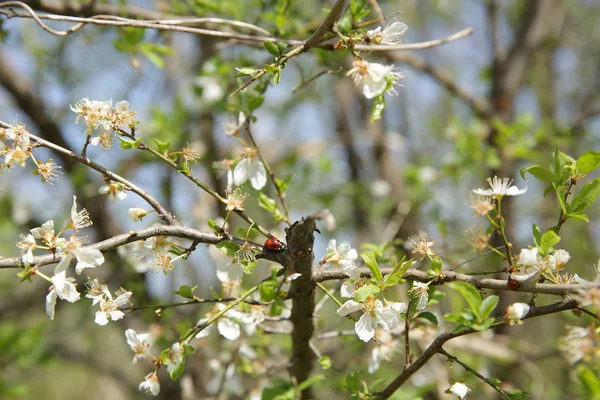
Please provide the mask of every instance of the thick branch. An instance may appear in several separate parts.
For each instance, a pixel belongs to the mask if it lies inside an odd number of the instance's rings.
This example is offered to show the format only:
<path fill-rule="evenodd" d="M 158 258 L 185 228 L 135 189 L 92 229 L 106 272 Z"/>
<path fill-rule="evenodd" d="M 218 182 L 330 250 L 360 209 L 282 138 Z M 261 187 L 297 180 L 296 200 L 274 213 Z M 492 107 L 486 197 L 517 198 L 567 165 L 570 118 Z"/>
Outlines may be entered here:
<path fill-rule="evenodd" d="M 292 311 L 290 319 L 293 325 L 292 338 L 292 361 L 291 373 L 299 384 L 309 377 L 313 366 L 314 354 L 310 347 L 310 341 L 314 332 L 314 326 L 313 317 L 315 304 L 314 300 L 316 283 L 312 280 L 312 266 L 314 258 L 313 250 L 314 242 L 314 232 L 316 228 L 315 220 L 309 217 L 292 225 L 287 231 L 286 237 L 289 251 L 292 261 L 293 272 L 300 273 L 300 277 L 293 281 L 289 293 L 292 298 Z M 302 392 L 302 399 L 312 399 L 311 391 L 307 389 Z"/>

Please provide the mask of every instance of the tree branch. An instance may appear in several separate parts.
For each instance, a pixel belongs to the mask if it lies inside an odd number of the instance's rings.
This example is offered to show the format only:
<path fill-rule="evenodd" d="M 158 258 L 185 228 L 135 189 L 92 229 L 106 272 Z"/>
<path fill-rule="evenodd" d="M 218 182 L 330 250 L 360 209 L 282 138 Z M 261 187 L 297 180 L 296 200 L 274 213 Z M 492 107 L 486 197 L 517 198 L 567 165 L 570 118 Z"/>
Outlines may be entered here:
<path fill-rule="evenodd" d="M 423 353 L 420 357 L 415 360 L 412 364 L 399 375 L 383 390 L 377 393 L 374 398 L 378 400 L 387 399 L 411 377 L 415 373 L 425 365 L 428 360 L 441 350 L 443 345 L 448 341 L 454 338 L 477 332 L 471 328 L 458 333 L 451 331 L 447 331 L 439 335 Z M 578 305 L 577 301 L 570 299 L 549 305 L 538 307 L 532 307 L 527 315 L 523 320 L 554 313 L 577 308 Z M 504 325 L 507 323 L 499 320 L 497 326 Z"/>

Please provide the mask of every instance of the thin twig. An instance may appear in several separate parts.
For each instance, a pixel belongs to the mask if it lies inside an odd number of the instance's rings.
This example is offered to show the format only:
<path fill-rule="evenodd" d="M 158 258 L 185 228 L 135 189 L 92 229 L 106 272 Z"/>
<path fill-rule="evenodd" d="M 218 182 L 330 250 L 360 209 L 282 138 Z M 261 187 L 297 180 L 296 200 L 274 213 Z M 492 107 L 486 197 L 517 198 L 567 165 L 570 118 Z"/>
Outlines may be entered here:
<path fill-rule="evenodd" d="M 153 197 L 147 192 L 128 180 L 96 163 L 87 158 L 77 154 L 70 150 L 64 148 L 30 133 L 28 133 L 29 138 L 35 143 L 40 146 L 45 147 L 69 157 L 99 172 L 108 179 L 122 183 L 131 191 L 137 194 L 147 202 L 158 214 L 163 221 L 168 224 L 173 224 L 177 223 L 175 216 L 170 213 Z M 12 128 L 12 126 L 0 120 L 0 126 L 7 128 Z"/>
<path fill-rule="evenodd" d="M 485 377 L 477 372 L 477 371 L 466 364 L 456 357 L 447 352 L 441 347 L 437 352 L 445 356 L 450 360 L 459 364 L 465 369 L 490 386 L 496 391 L 504 398 L 510 400 L 510 396 L 508 395 L 506 391 L 500 388 L 496 385 L 495 381 Z"/>

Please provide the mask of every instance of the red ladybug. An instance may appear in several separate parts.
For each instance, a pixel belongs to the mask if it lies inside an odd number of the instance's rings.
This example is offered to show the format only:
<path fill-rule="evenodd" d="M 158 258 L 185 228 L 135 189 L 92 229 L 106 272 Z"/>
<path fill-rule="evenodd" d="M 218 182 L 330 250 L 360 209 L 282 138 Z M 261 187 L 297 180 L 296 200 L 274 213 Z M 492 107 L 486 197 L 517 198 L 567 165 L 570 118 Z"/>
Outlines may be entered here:
<path fill-rule="evenodd" d="M 285 247 L 283 243 L 281 243 L 279 239 L 275 237 L 271 237 L 266 240 L 263 246 L 264 248 L 265 249 L 273 251 L 279 251 L 284 249 Z"/>
<path fill-rule="evenodd" d="M 509 275 L 507 282 L 508 288 L 514 291 L 517 291 L 520 287 L 520 282 L 515 279 L 514 279 L 510 276 Z"/>

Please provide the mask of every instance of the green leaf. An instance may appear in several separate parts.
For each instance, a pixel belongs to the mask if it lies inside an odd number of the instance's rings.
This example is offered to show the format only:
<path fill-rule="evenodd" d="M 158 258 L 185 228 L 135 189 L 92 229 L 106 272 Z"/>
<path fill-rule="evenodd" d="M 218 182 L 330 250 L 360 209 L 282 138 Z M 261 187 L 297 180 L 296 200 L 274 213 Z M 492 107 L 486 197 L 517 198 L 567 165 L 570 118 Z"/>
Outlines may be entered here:
<path fill-rule="evenodd" d="M 589 223 L 589 219 L 587 215 L 582 213 L 570 213 L 566 215 L 567 220 L 568 219 L 575 219 L 582 220 Z"/>
<path fill-rule="evenodd" d="M 195 348 L 192 346 L 187 344 L 183 344 L 184 353 L 183 351 L 183 353 L 186 357 L 194 354 L 195 352 Z"/>
<path fill-rule="evenodd" d="M 370 251 L 366 251 L 361 253 L 360 255 L 363 260 L 370 270 L 373 276 L 377 282 L 381 282 L 383 276 L 381 272 L 374 253 Z"/>
<path fill-rule="evenodd" d="M 259 70 L 254 68 L 244 67 L 240 68 L 236 67 L 235 69 L 240 73 L 240 76 L 252 76 L 258 72 Z"/>
<path fill-rule="evenodd" d="M 320 374 L 316 374 L 311 376 L 298 385 L 298 390 L 301 391 L 313 385 L 326 379 L 324 375 Z"/>
<path fill-rule="evenodd" d="M 496 307 L 499 301 L 499 297 L 495 295 L 493 295 L 484 299 L 481 304 L 479 314 L 482 319 L 485 319 L 489 317 L 492 312 Z"/>
<path fill-rule="evenodd" d="M 587 183 L 580 189 L 571 203 L 569 213 L 575 213 L 583 210 L 588 207 L 595 202 L 597 198 L 600 194 L 600 178 L 595 178 L 595 179 Z"/>
<path fill-rule="evenodd" d="M 224 241 L 216 244 L 215 246 L 228 256 L 230 257 L 234 257 L 236 252 L 240 249 L 240 247 L 237 243 L 229 241 Z"/>
<path fill-rule="evenodd" d="M 370 284 L 360 287 L 356 292 L 355 297 L 355 301 L 358 302 L 364 302 L 369 296 L 374 295 L 376 295 L 375 296 L 379 294 L 381 290 L 378 286 Z"/>
<path fill-rule="evenodd" d="M 212 231 L 216 234 L 220 233 L 221 231 L 221 227 L 213 220 L 209 219 L 208 221 L 208 225 Z"/>
<path fill-rule="evenodd" d="M 576 167 L 578 174 L 586 174 L 594 170 L 600 166 L 600 152 L 589 151 L 581 155 L 577 160 Z"/>
<path fill-rule="evenodd" d="M 253 112 L 260 107 L 263 103 L 265 99 L 265 97 L 261 95 L 257 95 L 259 96 L 249 96 L 248 99 L 248 108 L 250 112 Z"/>
<path fill-rule="evenodd" d="M 177 380 L 183 375 L 185 368 L 185 358 L 182 362 L 177 365 L 176 369 L 173 370 L 169 373 L 172 380 L 176 381 Z"/>
<path fill-rule="evenodd" d="M 360 372 L 356 371 L 348 374 L 344 377 L 344 382 L 343 386 L 349 391 L 352 393 L 355 393 L 360 391 Z"/>
<path fill-rule="evenodd" d="M 481 323 L 475 323 L 470 325 L 470 327 L 478 331 L 483 331 L 487 330 L 491 327 L 495 320 L 494 318 L 487 318 Z"/>
<path fill-rule="evenodd" d="M 277 297 L 278 291 L 278 282 L 275 280 L 268 280 L 259 284 L 259 292 L 261 296 L 261 300 L 267 302 L 273 301 Z"/>
<path fill-rule="evenodd" d="M 155 143 L 157 148 L 156 149 L 159 153 L 163 154 L 163 155 L 167 153 L 169 149 L 170 145 L 170 141 L 168 141 L 164 142 L 160 140 L 153 137 L 152 139 Z"/>
<path fill-rule="evenodd" d="M 281 315 L 284 308 L 285 304 L 281 299 L 275 299 L 275 301 L 271 304 L 270 311 L 270 316 L 274 316 L 273 317 Z"/>
<path fill-rule="evenodd" d="M 551 183 L 556 181 L 557 177 L 551 172 L 545 169 L 539 165 L 534 165 L 529 167 L 521 169 L 520 173 L 523 179 L 525 179 L 525 173 L 529 173 L 539 180 L 543 182 Z"/>
<path fill-rule="evenodd" d="M 243 270 L 245 274 L 251 274 L 258 265 L 258 261 L 254 260 L 253 261 L 249 261 L 243 262 L 242 263 Z"/>
<path fill-rule="evenodd" d="M 270 41 L 264 41 L 263 44 L 265 49 L 272 55 L 277 57 L 281 55 L 281 52 L 278 46 L 274 43 Z"/>
<path fill-rule="evenodd" d="M 318 361 L 319 365 L 325 370 L 330 369 L 332 365 L 332 362 L 330 357 L 328 356 L 323 356 L 318 359 Z"/>
<path fill-rule="evenodd" d="M 135 141 L 125 138 L 120 135 L 116 137 L 121 141 L 121 149 L 129 150 L 130 149 L 137 149 L 142 141 L 142 138 L 136 138 Z"/>
<path fill-rule="evenodd" d="M 530 394 L 527 392 L 522 392 L 521 390 L 517 389 L 513 389 L 507 392 L 508 397 L 512 400 L 520 400 L 525 399 L 530 397 Z"/>
<path fill-rule="evenodd" d="M 431 268 L 433 272 L 437 275 L 441 272 L 443 264 L 443 262 L 441 258 L 437 256 L 434 256 L 431 260 Z"/>
<path fill-rule="evenodd" d="M 541 243 L 541 232 L 538 226 L 534 223 L 532 223 L 532 227 L 534 243 L 535 243 L 536 247 L 540 247 Z"/>
<path fill-rule="evenodd" d="M 193 299 L 194 295 L 193 293 L 198 287 L 197 285 L 193 287 L 193 288 L 187 285 L 183 285 L 178 289 L 179 290 L 172 293 L 177 294 L 185 298 Z"/>
<path fill-rule="evenodd" d="M 550 230 L 549 230 L 543 234 L 541 238 L 541 242 L 540 251 L 545 254 L 546 253 L 555 245 L 559 243 L 561 239 L 554 231 Z"/>
<path fill-rule="evenodd" d="M 438 321 L 436 316 L 432 313 L 428 311 L 424 311 L 417 315 L 414 319 L 418 319 L 420 318 L 428 320 L 428 321 L 437 326 L 438 325 Z"/>
<path fill-rule="evenodd" d="M 376 96 L 373 100 L 371 111 L 371 117 L 370 119 L 371 123 L 378 120 L 382 118 L 383 112 L 386 106 L 386 102 L 385 98 L 383 94 Z"/>
<path fill-rule="evenodd" d="M 581 365 L 576 369 L 577 378 L 582 385 L 585 390 L 588 394 L 596 395 L 600 395 L 600 379 L 594 371 L 587 366 Z"/>
<path fill-rule="evenodd" d="M 402 262 L 396 265 L 392 273 L 386 276 L 383 281 L 383 286 L 388 287 L 393 286 L 401 282 L 403 277 L 409 268 L 417 262 L 412 259 L 407 261 Z"/>
<path fill-rule="evenodd" d="M 259 192 L 258 195 L 258 204 L 259 206 L 267 211 L 272 214 L 279 210 L 276 202 L 275 200 L 268 197 L 268 196 L 261 192 Z"/>
<path fill-rule="evenodd" d="M 479 313 L 482 300 L 480 293 L 472 284 L 465 282 L 456 281 L 448 283 L 448 287 L 452 289 L 457 290 L 465 299 L 469 305 L 471 310 L 479 320 L 480 315 Z"/>

